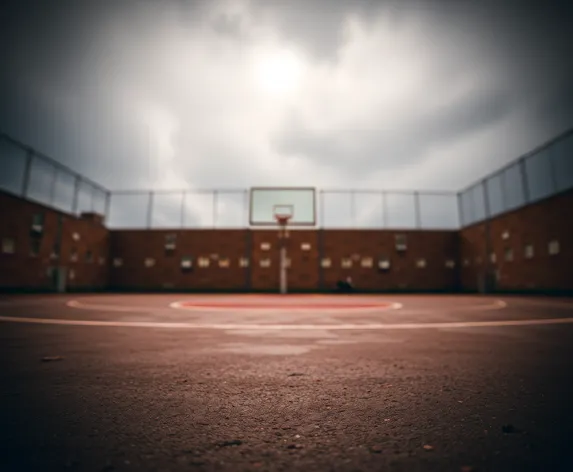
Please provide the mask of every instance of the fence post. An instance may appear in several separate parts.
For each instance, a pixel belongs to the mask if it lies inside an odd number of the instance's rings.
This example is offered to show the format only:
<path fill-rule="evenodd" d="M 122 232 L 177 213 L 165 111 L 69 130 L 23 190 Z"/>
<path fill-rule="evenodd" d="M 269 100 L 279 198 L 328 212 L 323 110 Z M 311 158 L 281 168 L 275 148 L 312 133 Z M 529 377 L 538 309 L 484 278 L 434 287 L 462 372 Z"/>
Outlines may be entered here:
<path fill-rule="evenodd" d="M 109 191 L 106 192 L 105 200 L 104 219 L 104 220 L 108 226 L 109 224 L 109 219 L 111 200 L 112 193 Z"/>
<path fill-rule="evenodd" d="M 469 189 L 469 201 L 470 205 L 468 205 L 470 214 L 469 217 L 470 222 L 473 223 L 477 222 L 478 220 L 476 213 L 476 201 L 474 193 L 474 188 L 475 190 L 476 186 L 474 186 Z"/>
<path fill-rule="evenodd" d="M 484 200 L 484 211 L 486 219 L 489 220 L 491 215 L 490 210 L 490 204 L 488 191 L 487 186 L 487 181 L 488 180 L 484 179 L 481 184 L 483 188 Z"/>
<path fill-rule="evenodd" d="M 552 187 L 551 195 L 555 195 L 558 191 L 557 171 L 556 171 L 554 159 L 553 157 L 554 153 L 554 145 L 548 148 L 547 151 L 550 170 L 551 179 Z"/>
<path fill-rule="evenodd" d="M 55 193 L 55 189 L 58 173 L 58 169 L 54 165 L 53 170 L 54 168 L 52 179 L 50 191 L 50 205 L 53 206 L 54 204 Z"/>
<path fill-rule="evenodd" d="M 388 229 L 388 222 L 387 193 L 386 191 L 382 191 L 382 211 L 383 215 L 382 223 L 384 228 Z"/>
<path fill-rule="evenodd" d="M 213 228 L 217 228 L 218 205 L 218 191 L 214 189 L 213 194 L 213 198 L 212 202 L 213 206 Z"/>
<path fill-rule="evenodd" d="M 530 195 L 528 182 L 527 175 L 527 171 L 524 157 L 518 161 L 518 166 L 519 166 L 522 184 L 524 200 L 524 204 L 528 204 L 530 201 Z"/>
<path fill-rule="evenodd" d="M 23 179 L 22 184 L 22 197 L 27 198 L 30 176 L 31 172 L 31 168 L 33 157 L 33 149 L 29 148 L 26 153 L 26 160 Z"/>
<path fill-rule="evenodd" d="M 149 195 L 148 207 L 147 226 L 149 230 L 152 226 L 152 220 L 153 204 L 153 200 L 154 192 L 150 190 Z"/>
<path fill-rule="evenodd" d="M 356 228 L 357 221 L 356 220 L 356 212 L 355 195 L 355 191 L 351 190 L 350 194 L 351 202 L 351 212 L 352 228 Z"/>
<path fill-rule="evenodd" d="M 91 200 L 90 207 L 90 211 L 93 213 L 95 209 L 95 194 L 96 190 L 95 186 L 92 185 Z"/>
<path fill-rule="evenodd" d="M 506 170 L 502 170 L 500 174 L 500 188 L 502 196 L 502 200 L 503 212 L 507 211 L 508 207 L 507 196 L 506 187 L 507 185 Z"/>
<path fill-rule="evenodd" d="M 324 190 L 320 189 L 322 190 L 319 190 L 319 209 L 320 213 L 319 218 L 319 226 L 320 228 L 324 228 L 324 214 L 325 216 Z"/>
<path fill-rule="evenodd" d="M 421 229 L 421 222 L 420 201 L 420 197 L 419 192 L 415 191 L 414 194 L 415 213 L 415 217 L 416 225 L 417 229 Z"/>
<path fill-rule="evenodd" d="M 185 208 L 186 198 L 187 192 L 185 191 L 182 192 L 181 209 L 181 229 L 184 229 L 185 221 Z"/>
<path fill-rule="evenodd" d="M 72 213 L 77 216 L 78 208 L 78 199 L 79 187 L 81 182 L 81 178 L 79 175 L 75 175 L 74 187 L 74 191 L 72 207 Z"/>
<path fill-rule="evenodd" d="M 249 189 L 245 189 L 247 190 L 244 190 L 243 209 L 243 216 L 245 223 L 245 227 L 249 228 L 250 227 L 250 223 L 249 206 L 250 202 L 249 199 L 250 193 Z"/>
<path fill-rule="evenodd" d="M 457 195 L 458 215 L 460 228 L 463 228 L 465 224 L 465 220 L 464 215 L 462 201 L 462 192 L 458 192 Z"/>

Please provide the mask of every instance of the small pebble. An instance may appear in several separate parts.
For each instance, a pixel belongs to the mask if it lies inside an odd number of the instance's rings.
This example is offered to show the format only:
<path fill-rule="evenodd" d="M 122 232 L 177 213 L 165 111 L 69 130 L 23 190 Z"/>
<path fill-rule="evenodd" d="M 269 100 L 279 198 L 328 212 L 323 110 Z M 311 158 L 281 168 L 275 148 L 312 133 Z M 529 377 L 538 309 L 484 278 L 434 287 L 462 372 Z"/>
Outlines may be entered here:
<path fill-rule="evenodd" d="M 289 449 L 302 449 L 303 447 L 302 445 L 298 444 L 290 444 L 286 447 Z"/>

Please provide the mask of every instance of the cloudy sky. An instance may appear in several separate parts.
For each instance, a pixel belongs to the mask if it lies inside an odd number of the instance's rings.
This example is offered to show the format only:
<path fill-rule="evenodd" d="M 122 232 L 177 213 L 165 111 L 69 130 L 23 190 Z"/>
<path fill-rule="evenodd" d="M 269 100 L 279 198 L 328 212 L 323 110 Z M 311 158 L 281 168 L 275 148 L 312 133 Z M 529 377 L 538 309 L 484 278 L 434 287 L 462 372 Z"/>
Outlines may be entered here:
<path fill-rule="evenodd" d="M 60 0 L 54 1 L 4 0 L 0 9 L 0 40 L 3 61 L 0 76 L 0 129 L 54 157 L 110 189 L 179 188 L 245 188 L 258 185 L 309 185 L 324 188 L 459 190 L 573 125 L 573 9 L 571 1 L 487 0 L 304 0 L 206 0 Z"/>

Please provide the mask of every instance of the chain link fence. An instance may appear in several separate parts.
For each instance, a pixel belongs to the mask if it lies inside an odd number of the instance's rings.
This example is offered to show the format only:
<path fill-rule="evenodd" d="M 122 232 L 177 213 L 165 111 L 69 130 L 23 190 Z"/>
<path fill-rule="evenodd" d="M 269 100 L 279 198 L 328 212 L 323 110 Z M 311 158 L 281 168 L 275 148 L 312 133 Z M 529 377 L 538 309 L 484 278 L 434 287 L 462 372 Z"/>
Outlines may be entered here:
<path fill-rule="evenodd" d="M 496 172 L 459 193 L 460 221 L 462 227 L 467 226 L 524 206 L 573 188 L 573 129 L 550 141 Z"/>
<path fill-rule="evenodd" d="M 375 229 L 458 229 L 556 194 L 573 187 L 573 129 L 460 192 L 437 192 L 323 189 L 317 191 L 317 225 L 322 228 Z M 0 132 L 0 189 L 74 215 L 86 212 L 96 212 L 104 215 L 109 228 L 245 228 L 249 220 L 249 191 L 245 189 L 193 189 L 161 191 L 110 191 L 52 159 Z"/>
<path fill-rule="evenodd" d="M 322 228 L 349 228 L 364 229 L 369 228 L 376 229 L 381 228 L 404 229 L 454 229 L 459 227 L 456 194 L 452 192 L 383 191 L 377 190 L 319 190 L 319 223 Z"/>
<path fill-rule="evenodd" d="M 318 211 L 317 223 L 322 228 L 348 228 L 455 229 L 459 227 L 459 220 L 457 206 L 457 197 L 455 193 L 393 192 L 358 190 L 317 190 Z M 208 190 L 152 191 L 112 192 L 109 220 L 110 227 L 117 228 L 242 228 L 248 226 L 249 191 L 242 189 Z"/>
<path fill-rule="evenodd" d="M 109 218 L 109 227 L 114 228 L 231 228 L 246 227 L 248 220 L 248 191 L 243 189 L 207 190 L 196 190 L 160 191 L 136 191 L 116 192 L 112 193 Z"/>
<path fill-rule="evenodd" d="M 84 177 L 49 157 L 0 132 L 0 189 L 29 200 L 43 204 L 53 208 L 70 214 L 79 215 L 85 212 L 95 212 L 105 216 L 108 211 L 110 192 L 100 185 Z"/>

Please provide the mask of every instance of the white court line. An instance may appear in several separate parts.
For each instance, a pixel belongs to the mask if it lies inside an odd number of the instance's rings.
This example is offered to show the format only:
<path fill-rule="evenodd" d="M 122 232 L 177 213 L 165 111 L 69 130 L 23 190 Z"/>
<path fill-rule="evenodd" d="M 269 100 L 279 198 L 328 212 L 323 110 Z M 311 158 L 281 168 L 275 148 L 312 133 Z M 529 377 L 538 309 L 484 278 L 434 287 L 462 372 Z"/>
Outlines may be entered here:
<path fill-rule="evenodd" d="M 527 305 L 538 306 L 542 306 L 550 308 L 558 308 L 573 309 L 573 300 L 570 302 L 558 300 L 540 300 L 524 298 L 520 298 L 513 300 L 515 303 L 523 305 L 527 308 Z"/>
<path fill-rule="evenodd" d="M 493 321 L 447 322 L 415 323 L 391 324 L 372 323 L 366 324 L 339 324 L 335 325 L 321 324 L 302 324 L 298 325 L 272 324 L 207 324 L 179 322 L 175 323 L 108 321 L 55 319 L 0 316 L 0 321 L 23 323 L 82 326 L 133 327 L 153 328 L 231 330 L 291 330 L 295 331 L 312 330 L 393 330 L 467 328 L 519 326 L 552 325 L 559 324 L 573 324 L 573 318 L 563 318 L 541 319 Z"/>
<path fill-rule="evenodd" d="M 153 308 L 148 306 L 144 307 L 130 306 L 129 307 L 113 305 L 108 305 L 86 304 L 81 302 L 77 300 L 71 300 L 66 303 L 67 307 L 89 310 L 100 310 L 104 311 L 127 312 L 146 312 L 157 309 L 162 307 Z"/>
<path fill-rule="evenodd" d="M 508 306 L 508 303 L 502 300 L 497 300 L 493 303 L 488 305 L 476 305 L 464 307 L 462 306 L 458 308 L 454 306 L 453 309 L 460 310 L 477 310 L 481 311 L 490 310 L 495 310 L 505 308 Z"/>
<path fill-rule="evenodd" d="M 225 313 L 235 313 L 239 314 L 260 313 L 279 314 L 287 312 L 293 312 L 301 314 L 312 314 L 317 312 L 327 314 L 362 313 L 373 313 L 394 310 L 399 310 L 404 308 L 403 303 L 391 302 L 387 302 L 391 305 L 386 305 L 363 307 L 354 307 L 341 305 L 340 308 L 322 308 L 318 305 L 316 308 L 304 307 L 306 308 L 284 306 L 273 308 L 268 308 L 263 306 L 259 308 L 254 307 L 244 308 L 229 306 L 208 307 L 200 306 L 196 307 L 190 306 L 182 306 L 183 303 L 192 303 L 192 300 L 185 300 L 169 303 L 169 308 L 191 311 Z M 111 305 L 86 304 L 77 300 L 70 300 L 65 304 L 71 308 L 90 310 L 98 310 L 116 312 L 144 312 L 155 311 L 164 307 L 140 307 L 134 306 L 130 307 Z M 502 300 L 496 300 L 494 303 L 486 305 L 479 305 L 455 307 L 442 307 L 448 311 L 453 309 L 457 311 L 474 310 L 484 311 L 489 310 L 495 310 L 506 308 L 508 304 Z M 414 312 L 422 314 L 437 311 L 441 307 L 437 307 L 428 309 L 413 309 Z"/>
<path fill-rule="evenodd" d="M 281 307 L 269 308 L 262 306 L 260 307 L 238 308 L 231 305 L 227 306 L 221 305 L 216 307 L 208 306 L 182 306 L 183 303 L 190 303 L 189 300 L 170 303 L 168 306 L 172 308 L 189 311 L 209 312 L 242 313 L 263 313 L 275 314 L 288 312 L 305 313 L 314 313 L 318 312 L 328 314 L 356 312 L 363 313 L 384 311 L 401 309 L 404 306 L 400 303 L 391 303 L 387 305 L 360 307 L 355 307 L 351 306 L 345 307 L 342 304 L 340 308 L 322 308 L 318 306 L 314 308 L 307 307 L 303 308 L 285 305 Z M 71 300 L 66 303 L 67 307 L 88 310 L 96 310 L 118 312 L 147 312 L 165 308 L 163 306 L 157 307 L 129 307 L 113 305 L 106 305 L 88 304 L 75 300 Z"/>
<path fill-rule="evenodd" d="M 341 304 L 339 308 L 325 308 L 318 305 L 314 307 L 309 306 L 301 307 L 285 305 L 281 306 L 268 307 L 262 306 L 258 307 L 254 306 L 248 307 L 237 307 L 232 305 L 206 306 L 184 306 L 185 303 L 194 303 L 191 301 L 186 300 L 174 302 L 169 304 L 171 308 L 189 311 L 210 312 L 241 313 L 263 313 L 276 314 L 288 312 L 295 313 L 322 313 L 326 314 L 363 313 L 378 312 L 401 309 L 404 306 L 400 303 L 390 302 L 384 302 L 385 304 L 362 307 Z"/>

